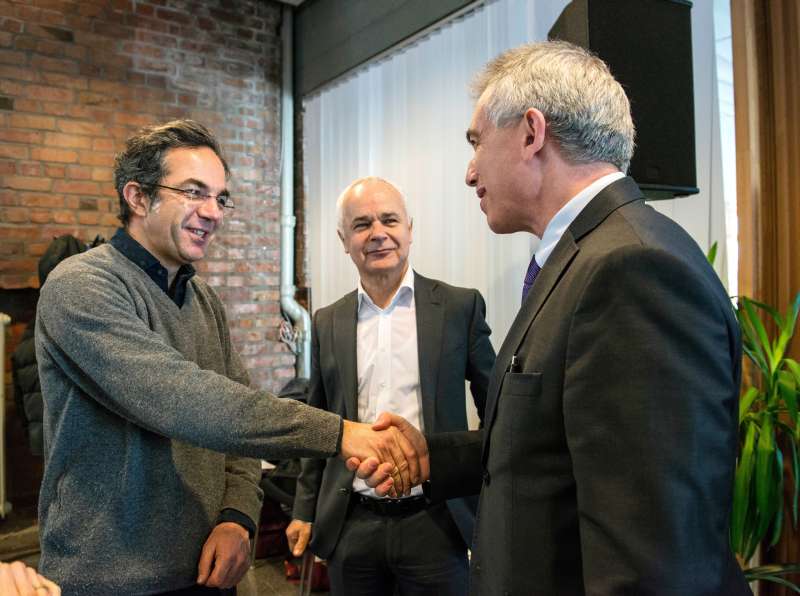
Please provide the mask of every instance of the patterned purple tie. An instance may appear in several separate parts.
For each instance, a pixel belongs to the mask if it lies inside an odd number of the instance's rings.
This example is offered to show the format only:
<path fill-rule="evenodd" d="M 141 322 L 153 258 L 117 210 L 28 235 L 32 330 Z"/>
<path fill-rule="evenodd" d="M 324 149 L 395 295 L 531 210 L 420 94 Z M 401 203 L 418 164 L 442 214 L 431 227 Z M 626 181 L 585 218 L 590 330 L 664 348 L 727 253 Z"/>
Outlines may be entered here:
<path fill-rule="evenodd" d="M 523 285 L 522 294 L 522 302 L 524 303 L 525 299 L 529 292 L 533 284 L 535 279 L 541 270 L 541 268 L 536 261 L 534 255 L 531 260 L 526 273 Z"/>

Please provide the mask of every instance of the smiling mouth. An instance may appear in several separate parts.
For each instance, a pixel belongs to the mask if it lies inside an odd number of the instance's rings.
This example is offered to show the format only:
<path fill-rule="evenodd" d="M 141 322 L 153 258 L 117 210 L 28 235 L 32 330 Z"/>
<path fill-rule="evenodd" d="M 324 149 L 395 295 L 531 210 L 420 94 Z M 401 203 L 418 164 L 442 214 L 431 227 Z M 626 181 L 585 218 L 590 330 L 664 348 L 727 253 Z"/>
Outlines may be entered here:
<path fill-rule="evenodd" d="M 375 256 L 383 256 L 395 250 L 394 248 L 386 248 L 382 249 L 370 251 L 366 252 L 367 256 L 377 255 Z"/>
<path fill-rule="evenodd" d="M 210 235 L 210 231 L 197 228 L 186 228 L 189 232 L 191 234 L 196 237 L 200 239 L 205 239 Z"/>

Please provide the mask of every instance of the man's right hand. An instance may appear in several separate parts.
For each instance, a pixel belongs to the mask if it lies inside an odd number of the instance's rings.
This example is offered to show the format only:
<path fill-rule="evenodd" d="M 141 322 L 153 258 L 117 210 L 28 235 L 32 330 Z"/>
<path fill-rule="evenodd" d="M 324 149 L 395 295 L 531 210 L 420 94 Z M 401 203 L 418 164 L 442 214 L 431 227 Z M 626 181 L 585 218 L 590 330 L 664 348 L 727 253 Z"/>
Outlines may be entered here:
<path fill-rule="evenodd" d="M 312 523 L 303 521 L 298 519 L 293 519 L 287 527 L 286 532 L 289 547 L 295 557 L 302 556 L 310 540 L 312 528 Z"/>
<path fill-rule="evenodd" d="M 372 426 L 373 430 L 382 432 L 389 430 L 396 430 L 410 446 L 417 459 L 418 469 L 419 474 L 412 477 L 412 487 L 429 479 L 430 473 L 430 466 L 427 442 L 421 432 L 399 415 L 383 412 Z M 397 484 L 397 478 L 391 476 L 391 471 L 384 464 L 379 465 L 378 460 L 373 457 L 365 459 L 354 455 L 346 459 L 346 466 L 352 471 L 356 471 L 356 475 L 361 478 L 381 496 L 388 494 L 394 497 L 401 491 L 394 491 L 392 484 Z"/>
<path fill-rule="evenodd" d="M 361 463 L 370 462 L 380 471 L 389 476 L 380 487 L 394 496 L 409 495 L 411 488 L 420 483 L 421 457 L 425 457 L 425 466 L 427 466 L 427 447 L 423 455 L 418 453 L 415 445 L 395 425 L 385 424 L 378 431 L 366 424 L 345 420 L 340 457 L 346 460 L 354 459 Z"/>

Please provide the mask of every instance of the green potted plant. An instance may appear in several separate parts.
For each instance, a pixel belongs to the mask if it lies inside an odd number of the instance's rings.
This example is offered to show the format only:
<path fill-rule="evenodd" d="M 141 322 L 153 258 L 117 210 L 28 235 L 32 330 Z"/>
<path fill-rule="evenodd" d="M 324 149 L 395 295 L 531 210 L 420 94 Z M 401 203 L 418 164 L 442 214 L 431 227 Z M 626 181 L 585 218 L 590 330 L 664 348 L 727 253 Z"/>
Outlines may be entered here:
<path fill-rule="evenodd" d="M 740 450 L 736 465 L 731 526 L 731 545 L 749 581 L 761 580 L 775 582 L 800 593 L 800 587 L 786 578 L 788 574 L 800 572 L 800 565 L 795 564 L 746 567 L 761 543 L 771 547 L 778 543 L 787 511 L 796 530 L 798 515 L 798 496 L 800 492 L 800 462 L 798 450 L 800 439 L 800 364 L 785 354 L 795 331 L 800 307 L 800 292 L 783 315 L 772 307 L 741 296 L 736 312 L 741 331 L 744 354 L 751 364 L 751 381 L 740 397 L 739 414 Z M 790 462 L 791 474 L 786 472 L 784 462 Z M 791 482 L 791 489 L 785 497 L 786 482 Z"/>

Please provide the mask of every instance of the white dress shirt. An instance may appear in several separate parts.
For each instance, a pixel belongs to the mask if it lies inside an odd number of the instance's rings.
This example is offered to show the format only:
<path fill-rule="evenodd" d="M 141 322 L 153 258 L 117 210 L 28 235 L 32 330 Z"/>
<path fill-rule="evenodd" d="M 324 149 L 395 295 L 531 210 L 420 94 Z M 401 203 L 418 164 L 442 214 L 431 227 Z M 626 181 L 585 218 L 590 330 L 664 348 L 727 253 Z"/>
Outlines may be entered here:
<path fill-rule="evenodd" d="M 597 194 L 614 181 L 625 177 L 624 173 L 618 171 L 604 176 L 595 181 L 577 194 L 564 205 L 549 222 L 543 234 L 535 255 L 535 260 L 539 266 L 543 267 L 563 234 L 584 208 Z"/>
<path fill-rule="evenodd" d="M 360 422 L 372 423 L 381 412 L 388 411 L 402 416 L 418 429 L 423 430 L 422 425 L 415 301 L 414 296 L 414 273 L 409 266 L 398 289 L 386 308 L 382 309 L 375 305 L 359 281 L 358 294 L 357 348 L 358 416 Z M 354 491 L 377 498 L 373 489 L 369 488 L 363 480 L 355 478 L 353 484 Z M 412 489 L 412 495 L 422 494 L 421 486 Z"/>

